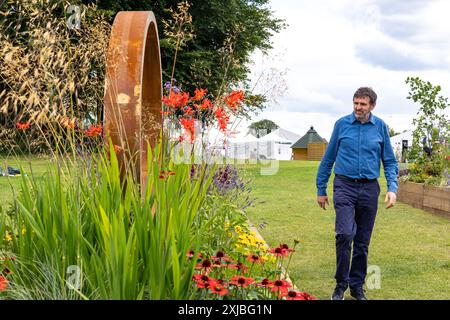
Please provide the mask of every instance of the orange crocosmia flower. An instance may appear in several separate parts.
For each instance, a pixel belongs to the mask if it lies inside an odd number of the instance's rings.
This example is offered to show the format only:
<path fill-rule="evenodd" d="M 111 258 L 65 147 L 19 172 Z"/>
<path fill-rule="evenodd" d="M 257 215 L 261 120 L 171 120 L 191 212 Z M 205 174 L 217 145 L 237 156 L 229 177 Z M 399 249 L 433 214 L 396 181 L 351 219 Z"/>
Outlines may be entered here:
<path fill-rule="evenodd" d="M 200 105 L 196 105 L 197 108 L 201 110 L 204 110 L 212 108 L 212 102 L 208 99 L 204 99 Z"/>
<path fill-rule="evenodd" d="M 239 90 L 241 91 L 232 91 L 232 93 L 225 98 L 225 101 L 228 106 L 234 111 L 236 111 L 238 106 L 241 104 L 244 98 L 244 94 L 243 91 Z"/>
<path fill-rule="evenodd" d="M 24 123 L 18 122 L 16 124 L 17 128 L 22 131 L 24 131 L 30 128 L 30 122 L 28 121 Z"/>
<path fill-rule="evenodd" d="M 202 99 L 203 99 L 207 92 L 207 89 L 195 89 L 194 96 L 191 100 L 194 101 L 198 101 Z"/>
<path fill-rule="evenodd" d="M 176 175 L 176 172 L 172 171 L 168 171 L 168 175 Z"/>
<path fill-rule="evenodd" d="M 167 106 L 171 108 L 180 108 L 184 106 L 188 103 L 190 99 L 189 97 L 189 93 L 184 93 L 176 92 L 178 93 L 172 92 L 170 92 L 169 96 L 165 96 L 162 98 L 162 102 Z"/>
<path fill-rule="evenodd" d="M 103 129 L 101 125 L 92 125 L 88 128 L 89 129 L 85 131 L 86 135 L 87 135 L 91 137 L 96 137 L 102 134 Z"/>
<path fill-rule="evenodd" d="M 8 281 L 4 276 L 0 275 L 0 292 L 3 291 L 5 291 L 8 287 L 9 282 Z"/>
<path fill-rule="evenodd" d="M 180 122 L 181 124 L 185 130 L 189 134 L 190 138 L 190 141 L 192 144 L 195 139 L 195 119 L 191 118 L 190 119 L 182 118 L 181 117 Z"/>
<path fill-rule="evenodd" d="M 114 152 L 117 154 L 121 152 L 121 151 L 124 149 L 119 146 L 115 144 L 114 143 L 113 149 L 114 147 Z"/>
<path fill-rule="evenodd" d="M 61 125 L 66 128 L 69 129 L 74 129 L 75 127 L 75 121 L 68 118 L 69 117 L 64 117 L 61 122 Z"/>
<path fill-rule="evenodd" d="M 223 108 L 219 108 L 215 110 L 214 113 L 218 121 L 219 127 L 220 130 L 224 132 L 227 130 L 227 126 L 229 121 L 229 116 L 228 116 Z"/>

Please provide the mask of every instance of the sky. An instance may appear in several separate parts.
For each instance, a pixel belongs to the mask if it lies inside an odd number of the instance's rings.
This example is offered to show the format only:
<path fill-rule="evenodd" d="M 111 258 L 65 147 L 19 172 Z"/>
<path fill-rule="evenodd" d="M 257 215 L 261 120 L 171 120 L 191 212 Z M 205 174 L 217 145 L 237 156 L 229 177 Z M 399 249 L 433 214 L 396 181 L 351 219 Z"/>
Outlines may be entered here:
<path fill-rule="evenodd" d="M 289 26 L 272 37 L 273 48 L 266 56 L 258 51 L 252 55 L 252 78 L 255 93 L 268 92 L 271 99 L 266 110 L 248 122 L 242 121 L 238 128 L 242 130 L 250 123 L 263 119 L 270 119 L 283 128 L 303 136 L 312 125 L 322 137 L 329 140 L 335 121 L 352 112 L 352 97 L 357 88 L 363 86 L 373 87 L 378 96 L 377 104 L 373 112 L 397 132 L 412 129 L 412 121 L 420 106 L 407 99 L 409 88 L 405 81 L 408 76 L 416 76 L 442 87 L 441 94 L 450 98 L 450 21 L 447 16 L 450 11 L 450 0 L 315 0 L 271 0 L 270 7 L 275 17 L 284 19 Z"/>

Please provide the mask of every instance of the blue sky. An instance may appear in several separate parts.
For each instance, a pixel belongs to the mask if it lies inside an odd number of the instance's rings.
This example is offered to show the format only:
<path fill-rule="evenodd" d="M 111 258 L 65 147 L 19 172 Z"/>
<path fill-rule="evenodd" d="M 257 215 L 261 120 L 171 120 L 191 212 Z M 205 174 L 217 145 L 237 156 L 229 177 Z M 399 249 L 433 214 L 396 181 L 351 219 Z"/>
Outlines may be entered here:
<path fill-rule="evenodd" d="M 450 11 L 450 1 L 444 0 L 319 0 L 315 1 L 291 0 L 272 0 L 270 6 L 275 16 L 285 19 L 288 27 L 272 38 L 273 48 L 267 57 L 258 52 L 253 55 L 252 78 L 256 84 L 255 92 L 273 91 L 276 98 L 263 113 L 253 118 L 253 122 L 267 117 L 282 127 L 300 134 L 306 133 L 310 126 L 314 126 L 322 137 L 329 139 L 334 123 L 338 118 L 351 112 L 353 92 L 360 86 L 371 86 L 377 93 L 379 98 L 374 113 L 383 119 L 398 132 L 412 128 L 411 121 L 420 107 L 406 99 L 409 87 L 404 83 L 408 76 L 418 76 L 443 88 L 442 95 L 450 97 L 450 23 L 447 16 Z"/>

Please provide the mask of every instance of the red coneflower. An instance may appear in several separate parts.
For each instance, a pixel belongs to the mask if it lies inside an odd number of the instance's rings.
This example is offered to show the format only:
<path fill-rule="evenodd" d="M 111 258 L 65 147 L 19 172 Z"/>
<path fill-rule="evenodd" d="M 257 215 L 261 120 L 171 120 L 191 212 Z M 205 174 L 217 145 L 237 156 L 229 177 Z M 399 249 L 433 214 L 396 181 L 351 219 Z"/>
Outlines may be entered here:
<path fill-rule="evenodd" d="M 301 292 L 299 293 L 303 296 L 304 300 L 317 300 L 317 298 L 305 292 Z"/>
<path fill-rule="evenodd" d="M 280 298 L 285 297 L 286 297 L 287 300 L 305 300 L 304 296 L 301 293 L 301 292 L 293 290 L 290 290 L 290 291 L 280 294 Z"/>
<path fill-rule="evenodd" d="M 249 267 L 245 265 L 242 263 L 238 263 L 236 264 L 232 264 L 228 265 L 229 268 L 234 269 L 235 269 L 242 272 L 243 273 L 245 273 L 245 269 L 246 271 Z"/>
<path fill-rule="evenodd" d="M 207 259 L 205 259 L 200 263 L 196 265 L 195 269 L 200 270 L 205 270 L 205 272 L 210 272 L 212 265 L 211 261 Z"/>
<path fill-rule="evenodd" d="M 252 278 L 248 278 L 240 276 L 235 276 L 231 278 L 230 284 L 245 288 L 247 287 L 254 282 L 254 279 Z"/>
<path fill-rule="evenodd" d="M 277 248 L 270 249 L 269 252 L 274 254 L 274 255 L 278 257 L 287 256 L 289 255 L 289 251 L 281 247 L 275 247 Z"/>
<path fill-rule="evenodd" d="M 266 278 L 261 281 L 261 282 L 257 284 L 257 286 L 264 287 L 272 287 L 274 283 L 274 282 L 269 280 L 269 279 Z"/>
<path fill-rule="evenodd" d="M 227 289 L 223 286 L 217 283 L 209 288 L 213 294 L 217 294 L 223 296 L 228 293 L 228 289 Z"/>
<path fill-rule="evenodd" d="M 262 259 L 257 255 L 253 254 L 248 254 L 247 260 L 253 263 L 262 263 Z"/>
<path fill-rule="evenodd" d="M 287 293 L 289 287 L 291 287 L 291 284 L 284 280 L 275 280 L 273 284 L 273 286 L 271 290 L 272 292 L 276 292 Z"/>

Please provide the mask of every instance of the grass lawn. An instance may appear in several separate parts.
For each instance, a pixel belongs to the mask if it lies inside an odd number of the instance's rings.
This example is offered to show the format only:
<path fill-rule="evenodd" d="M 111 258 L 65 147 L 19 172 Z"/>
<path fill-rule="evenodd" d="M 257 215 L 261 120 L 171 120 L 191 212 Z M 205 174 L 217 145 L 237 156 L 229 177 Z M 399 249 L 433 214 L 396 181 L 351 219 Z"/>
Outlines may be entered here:
<path fill-rule="evenodd" d="M 249 218 L 256 227 L 263 222 L 267 223 L 266 227 L 258 230 L 271 247 L 283 243 L 292 244 L 295 238 L 301 240 L 293 257 L 288 272 L 298 288 L 307 291 L 321 299 L 329 299 L 335 285 L 334 275 L 335 269 L 335 248 L 334 227 L 335 213 L 332 206 L 323 211 L 316 203 L 315 178 L 319 162 L 295 161 L 280 161 L 278 174 L 272 175 L 260 175 L 260 170 L 255 166 L 245 166 L 252 181 L 254 197 L 258 198 L 254 206 L 248 209 Z M 367 290 L 368 299 L 450 299 L 450 220 L 397 202 L 396 207 L 386 210 L 383 202 L 386 190 L 386 183 L 384 177 L 380 181 L 381 190 L 378 213 L 369 250 L 369 265 L 378 266 L 381 274 L 380 289 Z M 328 189 L 329 196 L 332 196 L 331 177 Z M 346 299 L 350 298 L 347 290 Z"/>
<path fill-rule="evenodd" d="M 46 172 L 49 162 L 49 158 L 42 157 L 38 158 L 34 157 L 30 161 L 28 157 L 20 156 L 15 156 L 5 157 L 0 155 L 0 166 L 4 172 L 6 171 L 8 166 L 18 169 L 22 166 L 23 172 L 29 175 L 32 173 L 37 177 L 42 176 Z M 12 188 L 18 191 L 22 178 L 19 176 L 15 176 L 11 177 L 7 176 L 0 176 L 0 204 L 4 209 L 8 207 L 8 202 L 11 202 L 13 195 Z"/>

